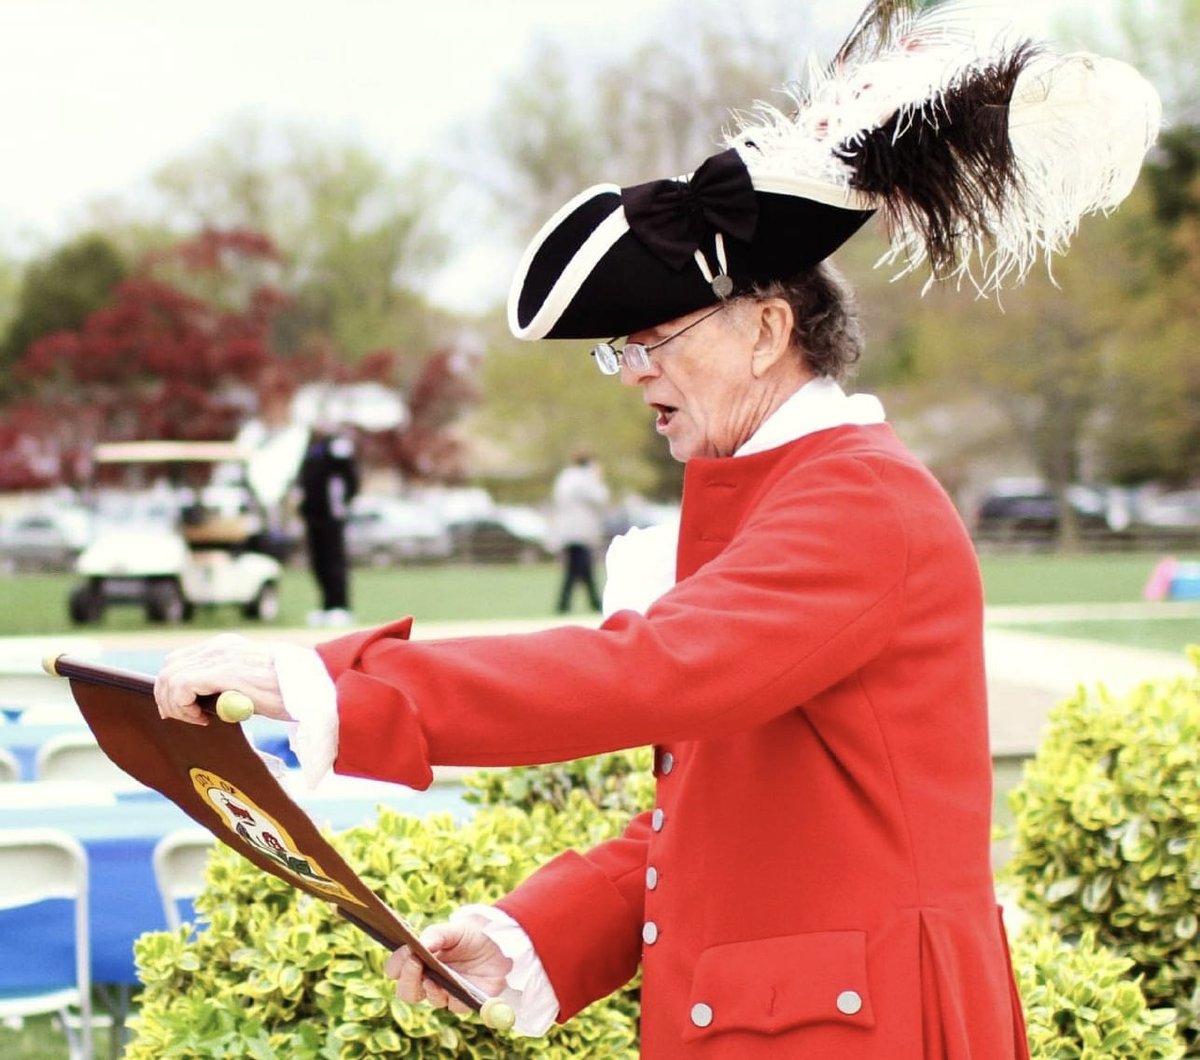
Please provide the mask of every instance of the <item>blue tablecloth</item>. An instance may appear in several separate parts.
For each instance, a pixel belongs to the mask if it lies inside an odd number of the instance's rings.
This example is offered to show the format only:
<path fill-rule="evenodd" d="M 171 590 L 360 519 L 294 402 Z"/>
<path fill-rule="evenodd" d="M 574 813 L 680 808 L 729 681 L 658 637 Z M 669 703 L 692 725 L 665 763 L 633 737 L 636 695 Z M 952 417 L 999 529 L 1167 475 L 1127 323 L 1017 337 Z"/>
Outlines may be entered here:
<path fill-rule="evenodd" d="M 165 930 L 165 919 L 154 876 L 152 860 L 154 846 L 168 831 L 196 824 L 174 804 L 152 792 L 111 806 L 75 806 L 0 811 L 0 829 L 47 827 L 60 828 L 80 840 L 88 856 L 90 879 L 89 905 L 92 976 L 95 983 L 134 984 L 136 979 L 132 950 L 134 940 L 145 931 Z M 66 903 L 54 901 L 20 910 L 0 911 L 0 992 L 11 987 L 28 988 L 62 980 L 55 973 L 72 967 L 73 931 Z M 303 799 L 306 808 L 316 820 L 337 830 L 373 819 L 380 803 L 417 815 L 449 810 L 465 821 L 475 811 L 463 801 L 461 788 L 445 787 L 417 793 L 398 787 L 390 798 Z"/>

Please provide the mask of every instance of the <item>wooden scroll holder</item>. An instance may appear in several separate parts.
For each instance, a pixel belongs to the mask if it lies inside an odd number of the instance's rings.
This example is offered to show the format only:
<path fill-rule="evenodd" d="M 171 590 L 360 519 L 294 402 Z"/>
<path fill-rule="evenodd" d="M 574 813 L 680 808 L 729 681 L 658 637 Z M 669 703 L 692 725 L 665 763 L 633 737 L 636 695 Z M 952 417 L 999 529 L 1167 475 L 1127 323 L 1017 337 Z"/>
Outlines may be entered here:
<path fill-rule="evenodd" d="M 42 666 L 51 675 L 67 678 L 81 713 L 107 755 L 128 774 L 165 795 L 218 838 L 259 867 L 301 890 L 333 904 L 341 916 L 392 951 L 404 945 L 425 965 L 427 975 L 460 1002 L 479 1013 L 486 1026 L 505 1032 L 516 1020 L 511 1006 L 500 999 L 488 997 L 423 946 L 411 926 L 382 903 L 326 840 L 306 813 L 291 800 L 236 724 L 254 714 L 252 702 L 236 690 L 197 698 L 201 709 L 229 723 L 196 726 L 160 718 L 153 694 L 154 679 L 139 673 L 103 666 L 64 655 L 46 657 Z"/>

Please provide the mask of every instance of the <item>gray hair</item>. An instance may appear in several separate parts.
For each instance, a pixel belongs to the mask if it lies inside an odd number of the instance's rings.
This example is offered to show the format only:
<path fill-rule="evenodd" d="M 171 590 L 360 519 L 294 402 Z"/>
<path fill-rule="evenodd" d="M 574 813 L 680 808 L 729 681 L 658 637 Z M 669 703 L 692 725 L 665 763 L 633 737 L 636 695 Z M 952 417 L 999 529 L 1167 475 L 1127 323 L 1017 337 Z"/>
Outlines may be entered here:
<path fill-rule="evenodd" d="M 806 366 L 817 375 L 841 381 L 847 377 L 861 356 L 864 340 L 854 292 L 838 270 L 826 261 L 784 280 L 776 280 L 756 287 L 747 294 L 751 299 L 780 298 L 788 302 L 793 311 L 794 321 L 792 338 Z"/>

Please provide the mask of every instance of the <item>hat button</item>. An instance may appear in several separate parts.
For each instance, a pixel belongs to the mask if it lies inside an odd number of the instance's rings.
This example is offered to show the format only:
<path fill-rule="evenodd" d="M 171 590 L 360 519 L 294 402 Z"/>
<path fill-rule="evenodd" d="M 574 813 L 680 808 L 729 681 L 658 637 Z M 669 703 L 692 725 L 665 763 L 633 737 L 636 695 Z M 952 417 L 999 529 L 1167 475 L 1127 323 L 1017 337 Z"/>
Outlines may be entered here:
<path fill-rule="evenodd" d="M 837 997 L 836 1004 L 838 1011 L 845 1015 L 856 1015 L 861 1009 L 863 1004 L 861 996 L 857 991 L 851 990 L 842 991 Z"/>
<path fill-rule="evenodd" d="M 727 275 L 722 273 L 717 275 L 712 281 L 711 284 L 713 291 L 719 298 L 724 299 L 728 297 L 732 293 L 734 285 L 732 279 Z"/>

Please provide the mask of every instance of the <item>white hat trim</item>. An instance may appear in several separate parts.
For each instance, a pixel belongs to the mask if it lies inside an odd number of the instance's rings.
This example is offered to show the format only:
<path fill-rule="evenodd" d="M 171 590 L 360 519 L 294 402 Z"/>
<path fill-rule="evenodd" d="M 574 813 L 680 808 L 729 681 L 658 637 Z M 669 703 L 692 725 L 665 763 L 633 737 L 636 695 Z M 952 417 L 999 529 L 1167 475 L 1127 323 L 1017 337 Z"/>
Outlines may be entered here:
<path fill-rule="evenodd" d="M 620 187 L 612 184 L 599 184 L 584 190 L 568 202 L 548 220 L 528 246 L 519 264 L 510 290 L 507 309 L 508 323 L 513 336 L 522 339 L 538 339 L 547 334 L 565 311 L 583 283 L 620 237 L 629 230 L 623 207 L 619 206 L 601 222 L 577 251 L 562 271 L 536 314 L 527 326 L 519 327 L 518 304 L 526 276 L 534 258 L 544 242 L 563 220 L 572 213 L 584 202 L 605 193 L 620 194 Z"/>
<path fill-rule="evenodd" d="M 820 182 L 812 179 L 781 174 L 756 174 L 751 167 L 751 178 L 754 189 L 759 192 L 782 194 L 806 199 L 825 205 L 849 210 L 872 211 L 879 207 L 880 201 L 877 197 L 848 187 Z"/>

